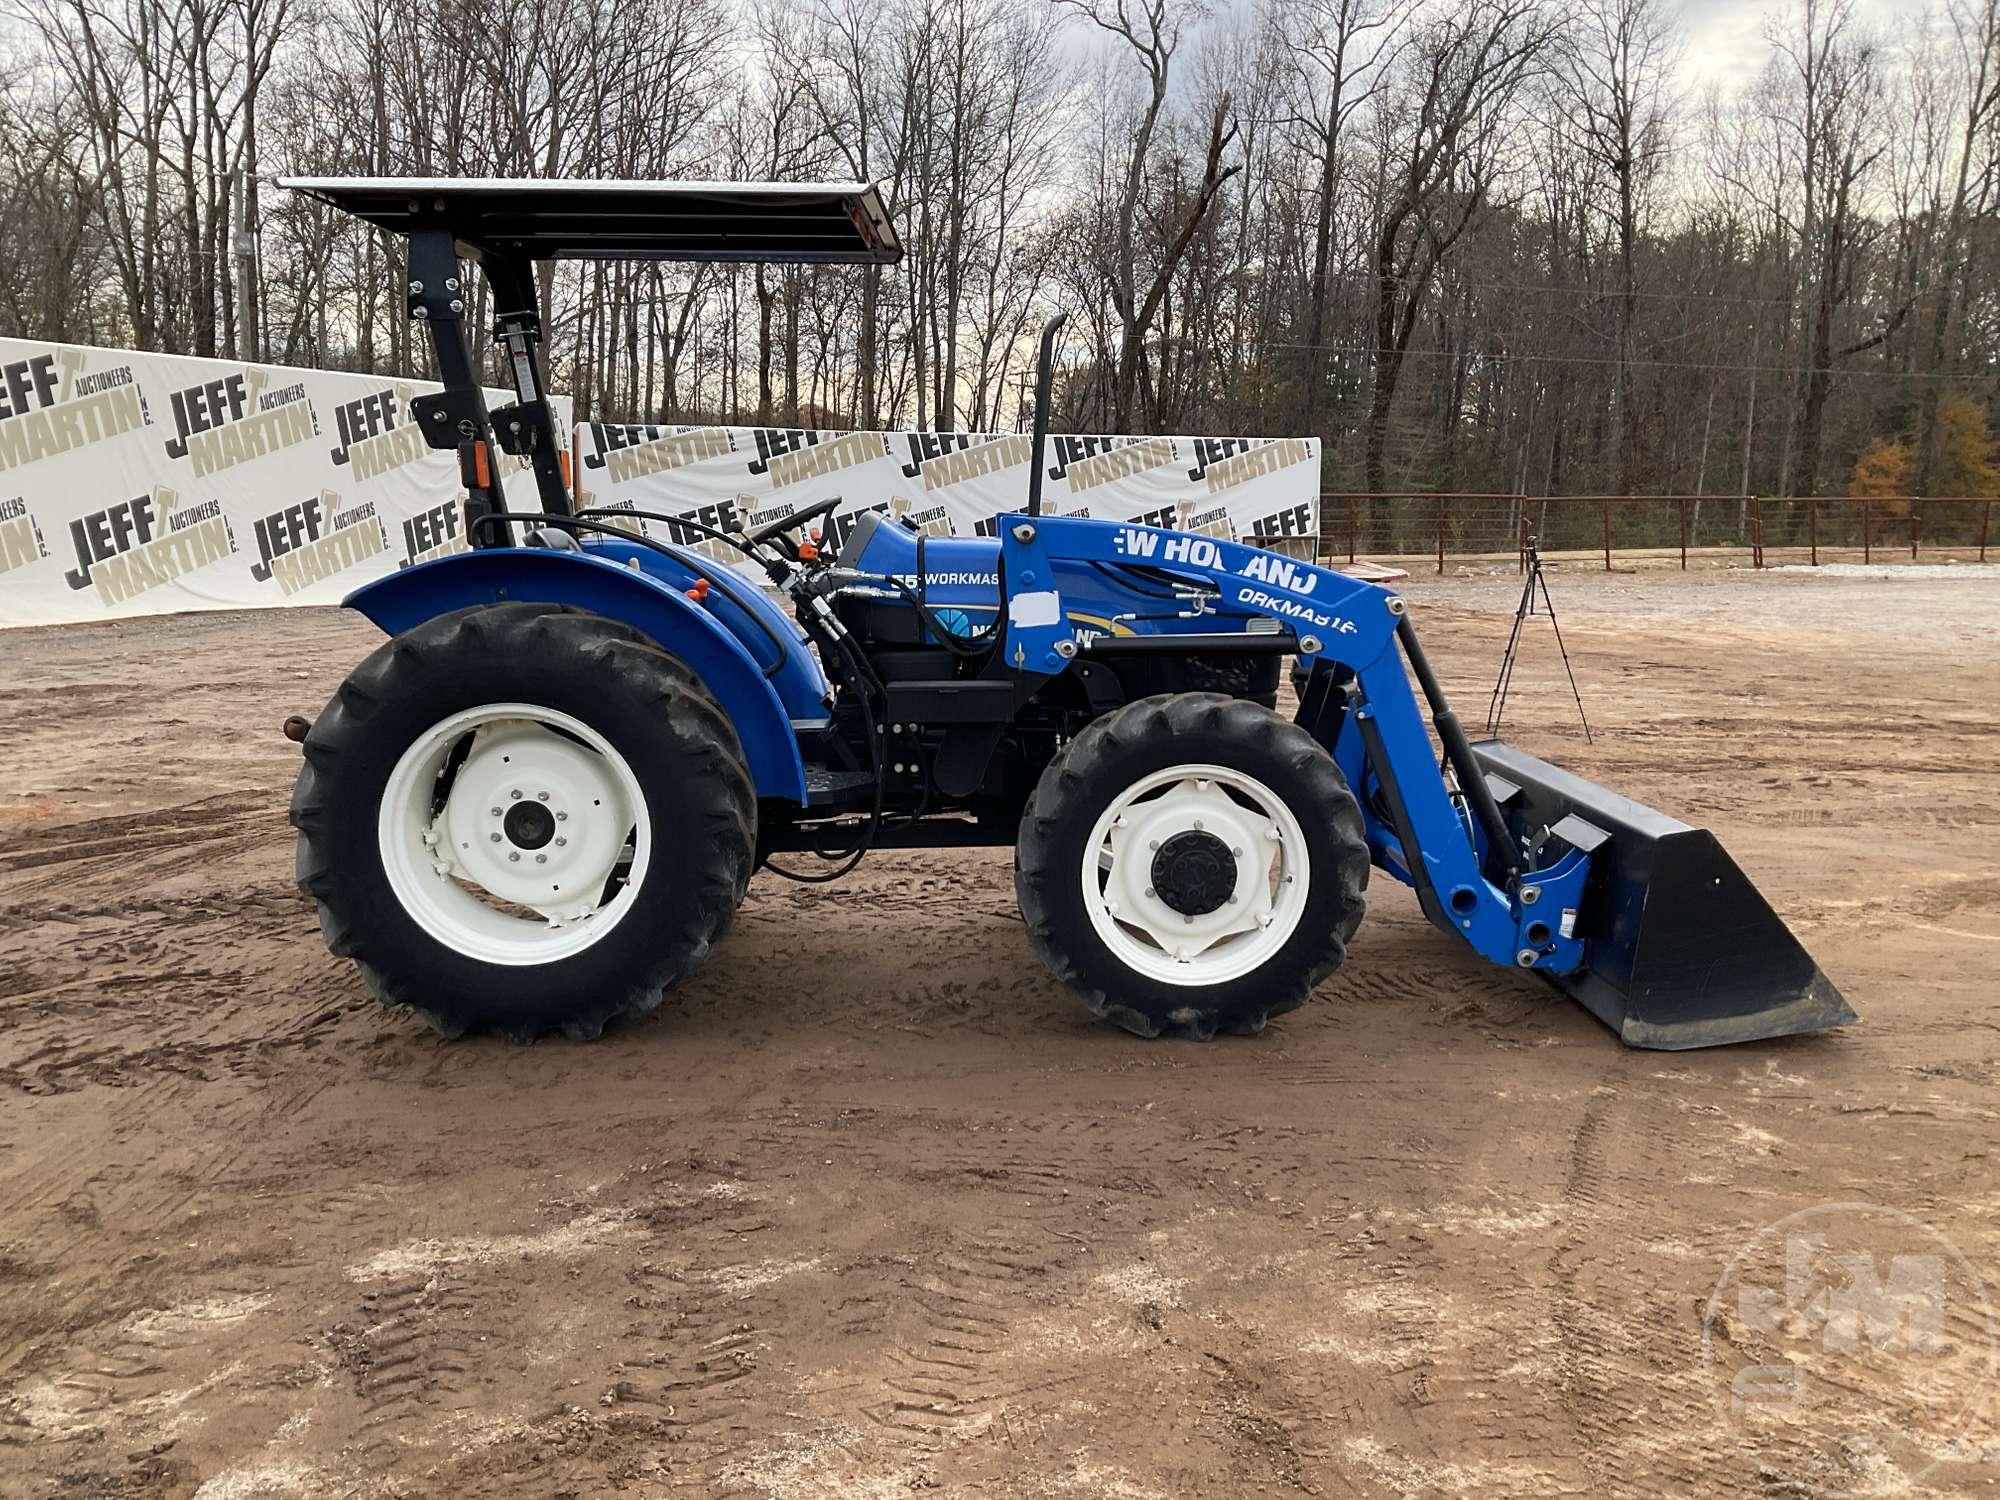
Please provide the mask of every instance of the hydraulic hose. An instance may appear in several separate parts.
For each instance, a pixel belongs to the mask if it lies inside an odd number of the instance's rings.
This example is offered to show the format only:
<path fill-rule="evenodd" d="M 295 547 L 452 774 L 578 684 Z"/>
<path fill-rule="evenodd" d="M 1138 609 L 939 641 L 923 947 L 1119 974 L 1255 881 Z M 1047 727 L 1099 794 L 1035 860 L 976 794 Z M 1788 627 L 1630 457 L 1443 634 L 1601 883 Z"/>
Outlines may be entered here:
<path fill-rule="evenodd" d="M 1520 875 L 1520 858 L 1511 834 L 1474 755 L 1468 737 L 1451 707 L 1420 643 L 1407 613 L 1398 619 L 1396 632 L 1414 675 L 1433 713 L 1433 722 L 1447 758 L 1456 773 L 1461 788 L 1487 836 L 1489 859 L 1511 879 Z"/>
<path fill-rule="evenodd" d="M 829 883 L 851 872 L 870 851 L 883 823 L 885 780 L 882 773 L 882 754 L 871 695 L 880 685 L 849 639 L 837 635 L 815 636 L 825 654 L 829 644 L 847 685 L 853 690 L 860 709 L 874 787 L 871 810 L 858 841 L 850 850 L 830 854 L 817 848 L 813 852 L 826 861 L 840 861 L 833 870 L 810 873 L 791 870 L 765 859 L 764 866 L 780 877 L 797 883 L 814 884 Z"/>

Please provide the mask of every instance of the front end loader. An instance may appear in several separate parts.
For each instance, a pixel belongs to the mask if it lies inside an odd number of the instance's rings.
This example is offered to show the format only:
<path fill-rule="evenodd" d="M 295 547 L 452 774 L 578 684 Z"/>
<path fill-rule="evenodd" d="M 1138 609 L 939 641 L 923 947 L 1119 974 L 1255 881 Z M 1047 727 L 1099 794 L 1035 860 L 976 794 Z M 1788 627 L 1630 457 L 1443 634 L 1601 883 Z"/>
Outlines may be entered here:
<path fill-rule="evenodd" d="M 1224 538 L 1043 512 L 1040 497 L 1056 318 L 1042 335 L 1030 491 L 992 538 L 928 537 L 869 513 L 825 547 L 817 530 L 841 505 L 833 496 L 753 531 L 657 515 L 743 558 L 741 568 L 629 529 L 646 512 L 577 509 L 543 383 L 535 263 L 553 257 L 889 262 L 901 249 L 871 186 L 311 179 L 287 184 L 410 239 L 410 316 L 429 327 L 446 390 L 417 404 L 427 440 L 460 453 L 470 549 L 365 586 L 347 601 L 390 636 L 302 733 L 305 760 L 292 806 L 300 876 L 333 951 L 354 958 L 378 996 L 422 1011 L 440 1030 L 595 1036 L 609 1020 L 650 1010 L 721 939 L 754 871 L 813 882 L 837 879 L 874 848 L 1009 844 L 1030 945 L 1095 1012 L 1142 1035 L 1252 1032 L 1301 1002 L 1345 957 L 1375 868 L 1410 886 L 1429 920 L 1485 957 L 1561 987 L 1635 1047 L 1685 1048 L 1811 1031 L 1854 1019 L 1840 995 L 1712 837 L 1498 742 L 1472 744 L 1449 707 L 1401 596 L 1377 585 Z M 488 412 L 463 328 L 465 261 L 486 274 L 517 403 Z M 493 477 L 495 445 L 533 469 L 538 508 L 511 510 Z M 1301 686 L 1295 715 L 1276 712 L 1284 664 Z"/>

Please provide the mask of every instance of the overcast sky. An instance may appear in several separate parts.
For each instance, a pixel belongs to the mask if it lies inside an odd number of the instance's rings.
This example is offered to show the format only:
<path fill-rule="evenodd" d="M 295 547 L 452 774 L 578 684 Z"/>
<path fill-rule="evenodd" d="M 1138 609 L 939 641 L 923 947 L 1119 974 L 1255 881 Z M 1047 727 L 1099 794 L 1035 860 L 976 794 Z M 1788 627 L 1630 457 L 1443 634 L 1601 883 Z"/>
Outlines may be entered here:
<path fill-rule="evenodd" d="M 1686 46 L 1684 68 L 1687 79 L 1698 86 L 1714 80 L 1729 85 L 1746 81 L 1760 70 L 1769 52 L 1762 33 L 1765 17 L 1783 10 L 1783 0 L 1682 0 Z M 1899 19 L 1923 15 L 1927 7 L 1919 0 L 1856 0 L 1857 18 L 1873 26 L 1884 26 Z"/>

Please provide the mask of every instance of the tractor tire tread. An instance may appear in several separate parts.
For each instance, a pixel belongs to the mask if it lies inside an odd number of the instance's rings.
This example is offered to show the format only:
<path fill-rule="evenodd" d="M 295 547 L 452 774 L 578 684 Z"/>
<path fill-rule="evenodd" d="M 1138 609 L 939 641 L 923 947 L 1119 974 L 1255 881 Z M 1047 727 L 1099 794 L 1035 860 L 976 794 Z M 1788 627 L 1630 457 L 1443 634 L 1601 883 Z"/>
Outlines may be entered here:
<path fill-rule="evenodd" d="M 530 1042 L 551 1029 L 581 1041 L 594 1038 L 614 1019 L 644 1016 L 701 962 L 726 931 L 748 888 L 754 851 L 755 801 L 751 774 L 734 728 L 687 665 L 629 625 L 559 604 L 518 602 L 479 606 L 439 616 L 380 646 L 349 675 L 312 727 L 289 809 L 297 833 L 296 883 L 315 901 L 322 934 L 334 955 L 355 960 L 371 993 L 386 1006 L 414 1010 L 446 1038 L 492 1028 L 516 1043 Z M 655 710 L 655 734 L 700 769 L 678 784 L 673 846 L 701 852 L 697 890 L 650 939 L 650 956 L 623 988 L 584 1000 L 554 995 L 546 1006 L 493 1017 L 465 998 L 436 996 L 401 949 L 361 923 L 331 849 L 342 763 L 352 760 L 378 713 L 431 665 L 495 654 L 528 659 L 563 651 L 572 652 L 604 686 Z"/>
<path fill-rule="evenodd" d="M 1015 868 L 1016 894 L 1033 949 L 1054 975 L 1077 994 L 1094 1014 L 1142 1037 L 1174 1035 L 1209 1040 L 1218 1032 L 1255 1035 L 1274 1017 L 1300 1007 L 1315 986 L 1339 968 L 1365 913 L 1365 891 L 1370 864 L 1360 809 L 1337 765 L 1307 730 L 1252 701 L 1211 693 L 1183 693 L 1140 699 L 1099 719 L 1083 730 L 1043 773 L 1021 821 Z M 1323 817 L 1337 855 L 1324 877 L 1334 883 L 1336 917 L 1323 934 L 1282 970 L 1273 962 L 1269 992 L 1236 1004 L 1196 1003 L 1197 990 L 1165 1014 L 1112 994 L 1084 955 L 1084 942 L 1066 917 L 1053 882 L 1075 881 L 1077 872 L 1055 846 L 1066 831 L 1093 825 L 1106 779 L 1118 778 L 1142 745 L 1199 735 L 1250 748 L 1293 771 L 1312 805 L 1296 812 Z"/>

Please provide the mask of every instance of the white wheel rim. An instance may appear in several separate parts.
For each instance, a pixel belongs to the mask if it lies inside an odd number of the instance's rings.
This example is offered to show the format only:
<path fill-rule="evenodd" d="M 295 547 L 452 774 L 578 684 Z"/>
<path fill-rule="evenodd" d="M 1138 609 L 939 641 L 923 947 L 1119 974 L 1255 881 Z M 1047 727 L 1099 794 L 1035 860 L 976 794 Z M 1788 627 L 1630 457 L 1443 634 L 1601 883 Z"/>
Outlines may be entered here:
<path fill-rule="evenodd" d="M 549 963 L 579 953 L 604 938 L 629 912 L 646 874 L 651 854 L 649 812 L 637 779 L 622 755 L 601 734 L 568 714 L 534 704 L 498 703 L 465 710 L 439 722 L 409 745 L 386 781 L 378 818 L 378 838 L 385 875 L 404 910 L 428 935 L 460 954 L 483 962 L 515 966 Z M 439 778 L 454 750 L 470 737 L 441 811 L 433 812 Z M 622 885 L 607 902 L 602 896 L 616 869 L 629 857 L 630 867 Z"/>
<path fill-rule="evenodd" d="M 1255 777 L 1213 764 L 1187 764 L 1164 769 L 1139 779 L 1114 798 L 1097 821 L 1084 848 L 1080 874 L 1085 907 L 1095 931 L 1117 959 L 1128 968 L 1164 983 L 1192 987 L 1213 986 L 1249 975 L 1278 953 L 1299 926 L 1310 886 L 1310 867 L 1303 829 L 1286 803 Z M 1234 886 L 1223 905 L 1192 917 L 1170 906 L 1151 886 L 1159 846 L 1185 833 L 1210 833 L 1228 847 L 1235 864 Z"/>

